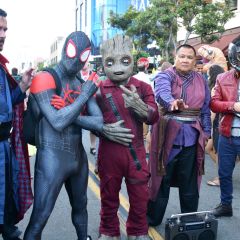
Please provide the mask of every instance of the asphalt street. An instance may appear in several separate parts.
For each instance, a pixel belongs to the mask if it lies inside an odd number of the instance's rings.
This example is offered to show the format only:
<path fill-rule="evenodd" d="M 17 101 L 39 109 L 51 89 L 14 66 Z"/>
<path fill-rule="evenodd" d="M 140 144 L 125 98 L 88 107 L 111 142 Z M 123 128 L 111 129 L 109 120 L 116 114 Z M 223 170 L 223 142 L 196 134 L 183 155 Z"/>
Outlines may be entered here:
<path fill-rule="evenodd" d="M 77 236 L 71 221 L 71 210 L 67 194 L 66 193 L 65 188 L 63 188 L 57 200 L 55 207 L 44 229 L 42 236 L 42 240 L 76 240 Z M 90 172 L 89 176 L 88 191 L 88 212 L 89 218 L 88 231 L 94 240 L 98 238 L 99 217 L 100 208 L 98 180 L 97 176 L 95 176 L 93 172 L 94 166 L 94 158 L 89 152 L 89 135 L 87 131 L 84 131 L 83 136 L 85 149 L 88 155 Z M 230 218 L 220 218 L 218 221 L 218 227 L 217 240 L 238 240 L 240 233 L 240 179 L 239 175 L 240 167 L 238 163 L 235 169 L 233 178 L 234 188 L 233 211 L 234 216 Z M 206 184 L 208 180 L 215 177 L 217 170 L 213 163 L 210 159 L 208 155 L 206 155 L 206 159 L 205 174 L 203 178 L 200 192 L 199 211 L 212 210 L 219 202 L 219 197 L 220 191 L 219 187 L 209 186 Z M 171 190 L 169 202 L 164 219 L 162 224 L 154 229 L 148 231 L 155 240 L 164 240 L 165 224 L 166 218 L 169 218 L 173 214 L 180 213 L 180 210 L 177 189 L 173 188 Z M 119 210 L 119 215 L 121 226 L 122 239 L 126 239 L 125 227 L 125 223 L 127 216 L 127 210 L 129 206 L 125 187 L 123 182 L 120 196 L 121 206 Z M 32 209 L 31 207 L 26 214 L 25 217 L 18 225 L 21 231 L 24 231 L 27 225 Z M 34 156 L 31 159 L 31 170 L 33 174 L 34 162 Z"/>

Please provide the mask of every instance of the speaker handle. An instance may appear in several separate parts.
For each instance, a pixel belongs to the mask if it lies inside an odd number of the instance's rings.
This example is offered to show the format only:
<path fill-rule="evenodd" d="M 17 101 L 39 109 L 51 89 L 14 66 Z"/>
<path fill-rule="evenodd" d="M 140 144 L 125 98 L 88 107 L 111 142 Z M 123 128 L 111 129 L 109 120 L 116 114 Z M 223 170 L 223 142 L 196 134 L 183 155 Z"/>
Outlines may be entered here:
<path fill-rule="evenodd" d="M 172 218 L 176 217 L 189 216 L 197 214 L 208 214 L 213 212 L 211 211 L 201 211 L 199 212 L 192 212 L 188 213 L 176 214 L 171 215 L 171 219 Z"/>
<path fill-rule="evenodd" d="M 199 214 L 205 214 L 205 219 L 206 221 L 209 217 L 208 214 L 212 214 L 212 211 L 201 211 L 199 212 L 193 212 L 189 213 L 175 214 L 171 215 L 171 218 L 177 218 L 177 223 L 180 223 L 181 222 L 180 219 L 182 216 L 189 216 Z"/>

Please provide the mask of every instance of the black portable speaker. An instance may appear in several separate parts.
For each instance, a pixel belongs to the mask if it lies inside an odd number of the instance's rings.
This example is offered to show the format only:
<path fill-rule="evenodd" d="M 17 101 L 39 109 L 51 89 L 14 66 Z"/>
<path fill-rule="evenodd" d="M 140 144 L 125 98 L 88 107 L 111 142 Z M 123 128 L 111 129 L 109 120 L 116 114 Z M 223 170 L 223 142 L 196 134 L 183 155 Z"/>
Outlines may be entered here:
<path fill-rule="evenodd" d="M 202 212 L 197 212 L 181 214 L 177 214 L 173 215 L 169 218 L 167 218 L 165 226 L 165 240 L 215 240 L 217 239 L 217 235 L 218 221 L 214 216 L 211 211 L 204 211 Z"/>

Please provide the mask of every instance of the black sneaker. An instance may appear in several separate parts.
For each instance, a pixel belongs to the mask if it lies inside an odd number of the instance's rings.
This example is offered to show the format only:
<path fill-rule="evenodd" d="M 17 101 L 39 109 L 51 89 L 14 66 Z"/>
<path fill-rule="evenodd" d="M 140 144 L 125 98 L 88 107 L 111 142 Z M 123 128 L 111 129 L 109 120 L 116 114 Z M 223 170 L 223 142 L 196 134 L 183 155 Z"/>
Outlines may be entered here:
<path fill-rule="evenodd" d="M 220 217 L 224 216 L 227 217 L 231 217 L 233 216 L 232 205 L 227 205 L 220 203 L 213 211 L 213 215 L 216 217 Z"/>

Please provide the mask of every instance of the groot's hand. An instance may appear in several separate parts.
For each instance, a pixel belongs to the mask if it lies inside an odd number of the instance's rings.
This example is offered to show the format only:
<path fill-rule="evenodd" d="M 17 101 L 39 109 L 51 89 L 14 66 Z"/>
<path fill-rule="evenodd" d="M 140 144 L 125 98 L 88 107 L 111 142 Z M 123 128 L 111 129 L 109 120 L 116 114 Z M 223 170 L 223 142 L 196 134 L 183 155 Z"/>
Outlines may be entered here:
<path fill-rule="evenodd" d="M 137 90 L 135 86 L 133 85 L 131 85 L 131 90 L 128 89 L 121 85 L 122 86 L 120 86 L 124 93 L 122 95 L 124 99 L 125 105 L 125 107 L 129 108 L 129 107 L 133 109 L 133 111 L 137 114 L 142 118 L 147 118 L 148 112 L 148 108 L 147 104 L 142 101 L 139 96 L 137 92 Z"/>
<path fill-rule="evenodd" d="M 131 134 L 131 129 L 130 129 L 123 127 L 123 125 L 124 121 L 122 120 L 119 121 L 111 124 L 104 124 L 102 133 L 105 137 L 114 142 L 120 143 L 121 144 L 127 146 L 131 143 L 134 136 L 135 135 Z"/>

